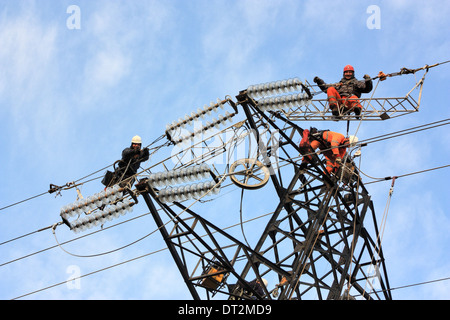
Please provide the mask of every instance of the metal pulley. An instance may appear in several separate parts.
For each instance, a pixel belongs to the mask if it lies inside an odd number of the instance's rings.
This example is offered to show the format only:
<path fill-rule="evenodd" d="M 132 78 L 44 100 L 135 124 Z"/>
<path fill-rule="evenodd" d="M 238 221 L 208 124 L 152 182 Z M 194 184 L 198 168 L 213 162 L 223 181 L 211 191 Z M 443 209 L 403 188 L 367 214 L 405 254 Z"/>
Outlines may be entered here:
<path fill-rule="evenodd" d="M 269 179 L 270 175 L 269 168 L 256 159 L 245 158 L 236 161 L 231 165 L 229 171 L 232 182 L 241 188 L 246 189 L 255 190 L 261 188 L 266 185 Z"/>

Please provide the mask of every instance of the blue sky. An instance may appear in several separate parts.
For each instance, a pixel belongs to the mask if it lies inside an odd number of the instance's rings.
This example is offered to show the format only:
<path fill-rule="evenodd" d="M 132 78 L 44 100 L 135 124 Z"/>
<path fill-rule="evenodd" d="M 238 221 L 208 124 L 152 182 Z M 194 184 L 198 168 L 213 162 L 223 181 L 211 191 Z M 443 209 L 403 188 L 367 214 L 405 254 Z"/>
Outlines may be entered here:
<path fill-rule="evenodd" d="M 440 1 L 249 1 L 180 1 L 12 1 L 0 0 L 0 145 L 2 149 L 0 199 L 0 208 L 47 191 L 50 183 L 60 185 L 76 180 L 113 163 L 137 133 L 148 143 L 164 134 L 165 125 L 220 97 L 231 96 L 253 84 L 296 77 L 310 81 L 317 75 L 329 82 L 339 81 L 345 64 L 352 64 L 360 80 L 365 73 L 374 76 L 381 70 L 388 73 L 450 60 L 449 20 L 450 4 Z M 389 210 L 383 244 L 391 288 L 450 277 L 449 232 L 448 168 L 397 179 Z M 21 258 L 57 244 L 49 229 L 0 245 L 0 299 L 11 299 L 64 281 L 77 272 L 83 275 L 165 248 L 161 235 L 156 233 L 129 247 L 111 254 L 90 258 L 76 258 L 57 248 Z M 169 253 L 165 250 L 83 278 L 75 288 L 65 284 L 24 297 L 28 299 L 191 299 Z M 400 175 L 449 164 L 450 136 L 448 128 L 442 127 L 371 144 L 363 150 L 360 169 L 372 177 Z M 364 139 L 448 118 L 449 63 L 430 70 L 426 77 L 419 112 L 385 121 L 363 122 L 358 129 L 358 137 Z M 76 199 L 75 189 L 70 189 L 58 196 L 48 194 L 0 211 L 0 244 L 58 222 L 60 208 Z M 151 232 L 156 227 L 150 216 L 146 216 L 66 245 L 67 251 L 81 255 L 91 255 L 119 248 Z M 394 299 L 450 299 L 449 280 L 393 291 Z M 406 75 L 380 82 L 374 97 L 404 96 L 421 76 Z M 387 181 L 368 185 L 378 217 L 382 218 L 391 182 Z M 80 8 L 80 29 L 68 29 L 67 20 L 72 15 L 66 11 L 71 4 Z M 345 131 L 345 124 L 340 122 L 306 122 L 298 125 Z M 247 220 L 274 206 L 253 205 L 249 196 L 244 209 Z M 373 4 L 380 9 L 379 28 L 369 28 L 367 23 L 372 13 L 367 10 Z M 103 189 L 98 179 L 82 186 L 81 191 L 85 197 Z M 62 226 L 56 229 L 60 242 L 76 237 Z M 231 192 L 221 199 L 238 205 L 240 192 Z M 227 213 L 230 224 L 239 222 L 239 209 Z M 147 213 L 145 205 L 140 203 L 129 217 Z M 198 204 L 194 209 L 201 214 L 209 213 Z M 350 132 L 358 128 L 352 122 Z M 258 226 L 251 231 L 258 236 Z"/>

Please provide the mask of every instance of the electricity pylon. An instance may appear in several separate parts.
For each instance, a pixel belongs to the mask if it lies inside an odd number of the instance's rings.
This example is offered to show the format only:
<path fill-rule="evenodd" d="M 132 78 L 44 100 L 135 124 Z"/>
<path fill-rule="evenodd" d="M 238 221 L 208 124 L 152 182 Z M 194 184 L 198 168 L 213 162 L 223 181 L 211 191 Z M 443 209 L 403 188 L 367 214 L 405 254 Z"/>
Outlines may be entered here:
<path fill-rule="evenodd" d="M 301 138 L 302 129 L 293 122 L 274 112 L 265 113 L 258 109 L 258 105 L 244 90 L 237 97 L 237 103 L 231 102 L 236 114 L 243 111 L 246 123 L 258 142 L 258 156 L 254 159 L 243 159 L 230 166 L 229 175 L 235 185 L 247 189 L 260 189 L 270 180 L 278 196 L 278 204 L 272 209 L 273 213 L 254 248 L 234 237 L 199 214 L 177 201 L 172 201 L 173 207 L 161 201 L 158 190 L 146 179 L 142 179 L 136 186 L 138 192 L 143 196 L 185 282 L 194 299 L 212 298 L 217 294 L 233 299 L 346 299 L 358 296 L 364 299 L 391 299 L 387 274 L 373 203 L 350 158 L 340 175 L 332 176 L 324 173 L 325 169 L 319 156 L 307 167 L 302 167 L 296 160 L 299 155 L 298 142 Z M 261 141 L 260 133 L 262 128 L 272 136 L 276 132 L 279 137 L 278 141 L 270 139 L 266 142 Z M 257 281 L 262 284 L 264 278 L 278 279 L 278 283 L 270 287 L 253 285 Z M 285 164 L 283 168 L 272 161 L 275 151 Z M 220 177 L 214 177 L 218 186 Z M 301 99 L 308 99 L 304 94 Z"/>
<path fill-rule="evenodd" d="M 302 164 L 299 146 L 303 131 L 299 121 L 351 121 L 384 120 L 419 111 L 424 79 L 429 69 L 447 62 L 416 69 L 402 68 L 400 72 L 374 77 L 382 81 L 388 77 L 425 71 L 422 77 L 405 96 L 382 98 L 372 96 L 359 99 L 364 106 L 359 119 L 346 113 L 333 116 L 325 99 L 313 99 L 318 93 L 312 85 L 296 78 L 248 87 L 236 96 L 236 103 L 230 96 L 218 100 L 166 126 L 166 132 L 151 145 L 152 156 L 156 157 L 165 149 L 174 147 L 170 156 L 160 161 L 153 158 L 154 164 L 145 170 L 149 175 L 136 174 L 138 181 L 133 188 L 131 183 L 116 185 L 85 199 L 81 199 L 60 209 L 63 222 L 76 233 L 103 224 L 130 211 L 142 195 L 193 299 L 268 299 L 291 300 L 316 299 L 392 299 L 381 241 L 382 236 L 371 198 L 353 161 L 360 151 L 350 148 L 339 171 L 332 175 L 326 173 L 322 155 L 311 154 L 312 160 L 306 165 Z M 207 214 L 195 212 L 204 197 L 217 194 L 221 188 L 232 186 L 258 193 L 271 183 L 276 201 L 266 202 L 268 220 L 259 231 L 260 235 L 254 246 L 234 236 L 221 225 L 216 225 L 206 218 Z M 229 105 L 233 109 L 188 131 L 183 128 Z M 256 140 L 256 154 L 245 156 L 238 150 L 241 143 Z M 206 179 L 210 181 L 186 185 L 175 186 L 190 181 Z M 221 168 L 214 160 L 221 156 L 226 164 Z M 51 193 L 63 188 L 51 185 Z M 165 137 L 167 141 L 160 145 L 155 144 Z M 232 183 L 223 187 L 228 177 Z M 232 157 L 240 154 L 240 158 L 230 161 Z M 273 280 L 271 284 L 266 284 L 265 279 Z M 191 144 L 185 148 L 181 146 L 187 142 Z M 75 216 L 79 216 L 73 221 L 68 221 Z"/>

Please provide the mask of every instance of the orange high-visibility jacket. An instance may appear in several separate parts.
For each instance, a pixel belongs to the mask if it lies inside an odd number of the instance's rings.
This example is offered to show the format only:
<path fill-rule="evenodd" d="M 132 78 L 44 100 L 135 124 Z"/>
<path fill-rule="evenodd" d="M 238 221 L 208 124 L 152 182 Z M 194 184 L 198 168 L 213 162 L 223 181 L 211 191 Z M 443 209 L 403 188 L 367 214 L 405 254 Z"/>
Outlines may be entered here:
<path fill-rule="evenodd" d="M 345 136 L 340 133 L 335 132 L 331 131 L 324 131 L 322 135 L 323 140 L 329 143 L 332 149 L 328 151 L 336 158 L 340 157 L 341 159 L 345 156 L 346 147 L 338 147 L 344 145 L 348 143 L 348 141 Z M 325 154 L 327 153 L 329 146 L 323 144 L 317 140 L 315 140 L 310 144 L 314 151 L 318 148 L 322 150 L 327 150 L 323 152 Z"/>
<path fill-rule="evenodd" d="M 314 151 L 319 148 L 325 156 L 326 160 L 326 169 L 328 173 L 335 172 L 339 168 L 339 164 L 335 162 L 337 158 L 343 159 L 346 152 L 347 146 L 342 146 L 348 144 L 348 139 L 343 135 L 339 133 L 331 131 L 324 131 L 322 134 L 322 139 L 327 143 L 325 144 L 318 140 L 313 140 L 310 144 L 310 146 Z M 308 156 L 302 160 L 305 161 L 309 161 L 312 156 Z M 302 139 L 302 143 L 301 147 L 307 147 Z"/>

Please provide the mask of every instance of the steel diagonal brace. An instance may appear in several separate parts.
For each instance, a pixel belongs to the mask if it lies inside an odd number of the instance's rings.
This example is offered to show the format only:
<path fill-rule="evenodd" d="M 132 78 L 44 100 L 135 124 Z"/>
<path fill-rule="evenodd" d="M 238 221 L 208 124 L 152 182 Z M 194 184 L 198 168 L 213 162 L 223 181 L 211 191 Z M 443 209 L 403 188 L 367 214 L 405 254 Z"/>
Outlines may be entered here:
<path fill-rule="evenodd" d="M 182 219 L 169 207 L 165 204 L 159 202 L 155 195 L 152 195 L 163 209 L 171 214 L 176 222 L 182 226 L 202 245 L 206 248 L 208 252 L 212 254 L 225 268 L 237 278 L 239 283 L 249 292 L 253 293 L 256 297 L 261 298 L 248 284 L 245 280 L 245 277 L 240 276 L 227 258 L 225 253 L 221 249 L 221 247 L 212 234 L 217 233 L 227 238 L 238 246 L 244 253 L 248 257 L 248 261 L 254 264 L 262 263 L 282 276 L 286 277 L 290 276 L 287 272 L 266 258 L 239 241 L 218 227 L 179 203 L 174 202 L 174 204 L 193 217 L 202 225 L 208 236 L 214 244 L 216 248 L 212 248 L 204 239 L 204 237 L 199 235 Z M 142 193 L 142 194 L 169 249 L 186 284 L 194 299 L 201 299 L 196 290 L 188 274 L 185 264 L 176 250 L 175 245 L 171 240 L 172 236 L 170 236 L 165 227 L 154 204 L 149 195 L 152 191 Z"/>
<path fill-rule="evenodd" d="M 280 202 L 272 216 L 262 236 L 254 249 L 259 252 L 267 238 L 272 227 L 277 220 L 280 213 L 283 208 L 290 213 L 296 211 L 287 200 L 286 194 L 287 195 L 291 193 L 297 181 L 303 176 L 302 171 L 297 169 L 294 176 L 287 189 L 282 188 L 275 175 L 270 175 L 280 200 Z M 241 93 L 241 95 L 237 97 L 240 105 L 242 106 L 251 127 L 259 142 L 259 134 L 257 130 L 257 127 L 249 109 L 249 101 L 251 101 L 245 93 Z M 300 153 L 299 147 L 281 130 L 263 113 L 258 110 L 258 111 L 264 118 L 267 121 L 275 128 L 279 131 L 282 136 Z M 293 217 L 297 224 L 301 226 L 304 233 L 308 232 L 303 223 L 296 213 Z M 250 265 L 247 265 L 242 274 L 244 278 L 250 269 Z M 262 152 L 263 157 L 266 157 L 266 162 L 270 162 L 266 154 Z M 328 176 L 329 183 L 333 183 Z M 286 278 L 291 280 L 291 276 Z M 318 170 L 317 166 L 313 165 Z"/>
<path fill-rule="evenodd" d="M 288 276 L 287 272 L 280 268 L 269 260 L 261 255 L 256 251 L 250 248 L 246 245 L 224 231 L 219 227 L 216 226 L 180 203 L 174 201 L 174 204 L 192 216 L 197 219 L 205 226 L 217 233 L 227 238 L 236 244 L 250 254 L 253 258 L 253 260 L 258 261 L 263 264 L 271 268 L 278 273 L 283 276 Z M 218 247 L 220 249 L 220 245 L 216 241 L 212 233 L 208 231 L 208 234 Z M 184 223 L 182 219 L 176 218 L 182 223 Z M 173 212 L 170 208 L 165 205 L 164 206 Z M 198 234 L 196 237 L 201 238 Z"/>
<path fill-rule="evenodd" d="M 264 118 L 272 127 L 276 129 L 279 133 L 286 141 L 282 145 L 288 144 L 292 146 L 299 154 L 303 154 L 302 153 L 299 147 L 291 138 L 287 136 L 285 132 L 276 125 L 265 113 L 260 111 L 258 108 L 254 108 L 258 114 Z M 254 101 L 247 97 L 245 100 L 241 101 L 241 105 L 242 105 L 252 128 L 255 129 L 256 134 L 258 134 L 257 128 L 250 113 L 247 108 L 249 104 L 254 107 L 255 107 Z M 303 129 L 287 119 L 278 114 L 274 112 L 270 113 L 275 116 L 282 121 L 286 122 L 298 131 L 302 136 Z M 323 171 L 325 171 L 325 168 L 319 159 L 316 153 L 311 156 L 316 160 L 309 164 L 314 167 L 319 171 L 320 171 L 318 167 L 320 166 Z M 324 175 L 324 176 L 328 183 L 334 184 L 328 175 Z M 237 97 L 242 98 L 242 95 Z M 263 156 L 267 155 L 263 153 Z M 315 164 L 319 163 L 319 166 Z"/>

